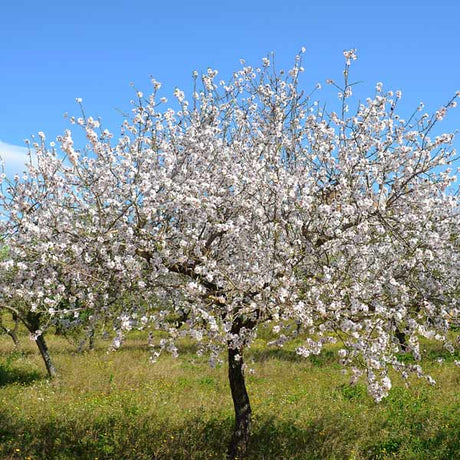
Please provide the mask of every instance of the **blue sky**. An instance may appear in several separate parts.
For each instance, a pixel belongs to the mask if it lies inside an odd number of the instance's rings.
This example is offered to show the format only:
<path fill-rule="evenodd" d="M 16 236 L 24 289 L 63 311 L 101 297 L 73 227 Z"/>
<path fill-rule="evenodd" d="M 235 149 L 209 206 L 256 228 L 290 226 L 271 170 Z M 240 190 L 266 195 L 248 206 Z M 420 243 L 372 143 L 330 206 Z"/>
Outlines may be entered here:
<path fill-rule="evenodd" d="M 342 54 L 344 49 L 357 48 L 359 59 L 354 66 L 352 77 L 360 81 L 359 92 L 365 95 L 372 94 L 376 81 L 383 81 L 386 88 L 403 90 L 403 110 L 411 111 L 423 99 L 428 110 L 434 110 L 446 102 L 460 87 L 460 3 L 455 0 L 400 0 L 364 1 L 236 0 L 226 2 L 206 1 L 82 0 L 68 1 L 4 0 L 0 5 L 1 70 L 0 75 L 0 152 L 7 162 L 7 170 L 18 169 L 22 160 L 24 139 L 43 130 L 50 141 L 69 126 L 62 114 L 79 114 L 75 99 L 82 96 L 87 114 L 102 117 L 104 125 L 116 131 L 123 119 L 117 109 L 129 110 L 129 102 L 134 93 L 130 83 L 146 93 L 150 90 L 149 75 L 163 82 L 165 96 L 170 96 L 175 86 L 186 90 L 190 89 L 192 71 L 214 67 L 225 77 L 238 67 L 240 57 L 255 65 L 268 53 L 274 51 L 278 62 L 287 67 L 301 46 L 306 46 L 304 82 L 308 88 L 329 78 L 340 80 L 344 60 Z M 455 109 L 443 125 L 447 129 L 460 128 L 460 109 Z"/>

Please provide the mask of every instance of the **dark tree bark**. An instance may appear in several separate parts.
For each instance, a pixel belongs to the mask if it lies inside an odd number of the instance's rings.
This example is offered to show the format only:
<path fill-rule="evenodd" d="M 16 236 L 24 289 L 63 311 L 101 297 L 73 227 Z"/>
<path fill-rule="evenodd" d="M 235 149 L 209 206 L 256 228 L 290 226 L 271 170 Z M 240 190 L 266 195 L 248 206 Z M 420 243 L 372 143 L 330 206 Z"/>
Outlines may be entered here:
<path fill-rule="evenodd" d="M 45 339 L 42 333 L 35 339 L 36 343 L 46 367 L 49 377 L 52 378 L 56 376 L 56 369 L 51 359 Z M 36 313 L 29 312 L 23 322 L 31 333 L 34 334 L 40 329 L 40 315 Z"/>
<path fill-rule="evenodd" d="M 14 342 L 15 348 L 19 348 L 20 344 L 16 334 L 14 331 L 2 325 L 0 325 L 0 330 L 12 338 L 13 342 Z"/>
<path fill-rule="evenodd" d="M 11 329 L 5 326 L 2 322 L 1 317 L 0 320 L 0 330 L 1 330 L 12 338 L 13 341 L 16 349 L 20 349 L 20 343 L 17 334 L 19 326 L 19 319 L 16 314 L 12 313 L 12 318 L 15 324 L 13 329 Z"/>
<path fill-rule="evenodd" d="M 19 339 L 17 335 L 20 323 L 20 320 L 18 316 L 14 313 L 13 313 L 12 317 L 15 323 L 14 326 L 15 327 L 11 330 L 10 330 L 9 334 L 12 338 L 17 349 L 21 348 L 20 347 L 20 344 Z"/>
<path fill-rule="evenodd" d="M 95 344 L 95 330 L 94 326 L 90 326 L 87 331 L 86 337 L 82 340 L 80 342 L 77 348 L 77 353 L 82 353 L 84 349 L 86 343 L 88 340 L 88 350 L 90 351 L 94 350 Z"/>
<path fill-rule="evenodd" d="M 95 342 L 95 330 L 94 326 L 91 326 L 89 330 L 88 336 L 89 338 L 89 349 L 90 351 L 94 350 Z"/>
<path fill-rule="evenodd" d="M 82 340 L 81 340 L 77 348 L 77 353 L 82 353 L 86 342 L 86 338 Z"/>
<path fill-rule="evenodd" d="M 404 354 L 407 350 L 407 342 L 406 335 L 397 327 L 396 326 L 395 333 L 395 337 L 396 337 L 401 348 L 401 350 Z"/>
<path fill-rule="evenodd" d="M 231 348 L 231 344 L 229 344 L 228 355 L 228 373 L 235 414 L 235 424 L 233 433 L 228 450 L 228 458 L 232 460 L 244 458 L 247 450 L 249 440 L 251 421 L 251 408 L 248 394 L 246 388 L 243 370 L 243 353 L 241 348 L 240 350 Z"/>
<path fill-rule="evenodd" d="M 16 328 L 12 330 L 7 330 L 7 334 L 11 337 L 14 343 L 16 349 L 19 350 L 20 348 L 20 343 L 16 332 Z"/>
<path fill-rule="evenodd" d="M 51 359 L 46 342 L 44 338 L 43 334 L 36 338 L 36 342 L 44 362 L 48 373 L 49 377 L 52 378 L 56 376 L 56 369 Z"/>

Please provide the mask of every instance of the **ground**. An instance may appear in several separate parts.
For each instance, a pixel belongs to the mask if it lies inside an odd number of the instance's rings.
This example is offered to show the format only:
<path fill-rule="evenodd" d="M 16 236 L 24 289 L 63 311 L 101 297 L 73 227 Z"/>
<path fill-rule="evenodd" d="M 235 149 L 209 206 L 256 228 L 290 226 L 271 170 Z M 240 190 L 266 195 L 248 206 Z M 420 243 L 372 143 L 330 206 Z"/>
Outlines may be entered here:
<path fill-rule="evenodd" d="M 165 355 L 155 364 L 151 364 L 145 338 L 136 332 L 118 352 L 108 352 L 110 342 L 99 339 L 94 351 L 77 354 L 74 345 L 62 337 L 48 334 L 48 344 L 60 376 L 49 382 L 35 346 L 24 334 L 21 338 L 21 350 L 16 352 L 9 336 L 0 336 L 0 459 L 52 460 L 77 459 L 97 460 L 223 459 L 232 428 L 233 413 L 225 366 L 210 368 L 205 357 L 198 357 L 192 344 L 184 344 L 178 359 Z M 454 358 L 437 344 L 424 343 L 428 357 L 423 364 L 438 383 L 435 387 L 414 377 L 407 388 L 398 377 L 388 399 L 377 405 L 368 395 L 364 385 L 349 386 L 349 376 L 343 374 L 332 348 L 310 359 L 299 358 L 291 348 L 272 349 L 262 337 L 248 353 L 247 360 L 256 373 L 246 376 L 253 409 L 253 429 L 249 452 L 249 459 L 427 459 L 452 460 L 460 458 L 460 370 L 454 365 Z"/>

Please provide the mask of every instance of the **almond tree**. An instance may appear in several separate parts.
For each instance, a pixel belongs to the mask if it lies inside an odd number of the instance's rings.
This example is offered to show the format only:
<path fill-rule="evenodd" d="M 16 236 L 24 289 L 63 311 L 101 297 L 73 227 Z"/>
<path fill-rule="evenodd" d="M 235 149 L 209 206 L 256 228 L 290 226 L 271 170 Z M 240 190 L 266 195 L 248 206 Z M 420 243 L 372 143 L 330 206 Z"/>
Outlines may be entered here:
<path fill-rule="evenodd" d="M 209 352 L 211 363 L 219 362 L 222 352 L 227 353 L 229 382 L 235 411 L 235 426 L 228 452 L 230 458 L 243 458 L 248 446 L 252 410 L 246 388 L 244 354 L 256 338 L 260 325 L 269 322 L 280 346 L 300 333 L 306 342 L 296 351 L 301 355 L 318 354 L 326 343 L 343 342 L 339 355 L 343 364 L 351 366 L 354 380 L 364 374 L 371 394 L 378 401 L 388 394 L 391 384 L 387 369 L 392 366 L 407 377 L 411 371 L 431 381 L 418 364 L 406 365 L 398 360 L 400 334 L 405 334 L 408 349 L 420 360 L 419 336 L 438 339 L 452 350 L 447 334 L 450 322 L 458 316 L 459 251 L 458 246 L 459 205 L 455 179 L 448 167 L 455 159 L 452 134 L 432 135 L 436 124 L 456 102 L 454 98 L 432 116 L 421 113 L 421 107 L 406 121 L 396 113 L 401 93 L 385 92 L 379 83 L 374 96 L 350 110 L 353 84 L 348 81 L 351 61 L 357 57 L 353 50 L 345 52 L 344 84 L 328 81 L 339 90 L 340 105 L 336 111 L 324 109 L 313 97 L 319 86 L 307 97 L 300 88 L 299 77 L 303 70 L 300 52 L 291 70 L 275 72 L 270 57 L 263 60 L 260 69 L 245 65 L 227 82 L 217 80 L 217 71 L 209 69 L 200 79 L 194 72 L 195 89 L 190 101 L 177 88 L 175 108 L 162 109 L 166 101 L 158 96 L 160 84 L 153 80 L 154 92 L 147 97 L 138 91 L 131 119 L 126 121 L 118 141 L 93 118 L 84 116 L 70 120 L 84 129 L 89 144 L 77 151 L 70 130 L 58 139 L 60 155 L 45 144 L 44 135 L 34 146 L 37 166 L 30 165 L 26 176 L 10 183 L 2 205 L 8 219 L 1 222 L 12 257 L 1 265 L 15 280 L 2 288 L 3 297 L 20 297 L 30 308 L 49 316 L 95 308 L 98 315 L 118 316 L 118 332 L 144 326 L 169 333 L 155 345 L 155 358 L 165 349 L 177 355 L 176 340 L 189 336 L 199 343 L 200 352 Z"/>

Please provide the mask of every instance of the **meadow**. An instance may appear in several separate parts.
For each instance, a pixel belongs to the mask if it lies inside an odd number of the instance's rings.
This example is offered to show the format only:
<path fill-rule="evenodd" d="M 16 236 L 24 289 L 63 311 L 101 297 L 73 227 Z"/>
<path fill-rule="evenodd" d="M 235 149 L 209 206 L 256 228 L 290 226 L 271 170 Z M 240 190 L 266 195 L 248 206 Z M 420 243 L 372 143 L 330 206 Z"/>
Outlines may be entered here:
<path fill-rule="evenodd" d="M 2 460 L 25 459 L 29 460 L 74 459 L 95 460 L 224 459 L 233 424 L 233 407 L 227 380 L 226 364 L 211 369 L 205 357 L 197 356 L 193 344 L 183 343 L 178 359 L 165 355 L 152 365 L 145 337 L 140 333 L 133 333 L 119 351 L 108 352 L 110 342 L 98 339 L 94 350 L 77 354 L 73 344 L 61 336 L 47 335 L 48 344 L 59 373 L 56 379 L 49 381 L 34 343 L 24 333 L 21 337 L 21 349 L 16 351 L 10 336 L 0 335 L 0 456 Z M 350 377 L 342 373 L 336 354 L 330 348 L 308 359 L 297 357 L 292 346 L 281 349 L 266 347 L 266 337 L 261 337 L 246 356 L 255 372 L 246 376 L 253 409 L 253 426 L 248 459 L 409 459 L 452 460 L 460 458 L 460 372 L 453 362 L 460 354 L 452 356 L 438 344 L 426 342 L 424 366 L 439 384 L 431 386 L 424 380 L 411 378 L 409 387 L 396 377 L 389 397 L 377 405 L 369 395 L 364 384 L 349 385 Z"/>

